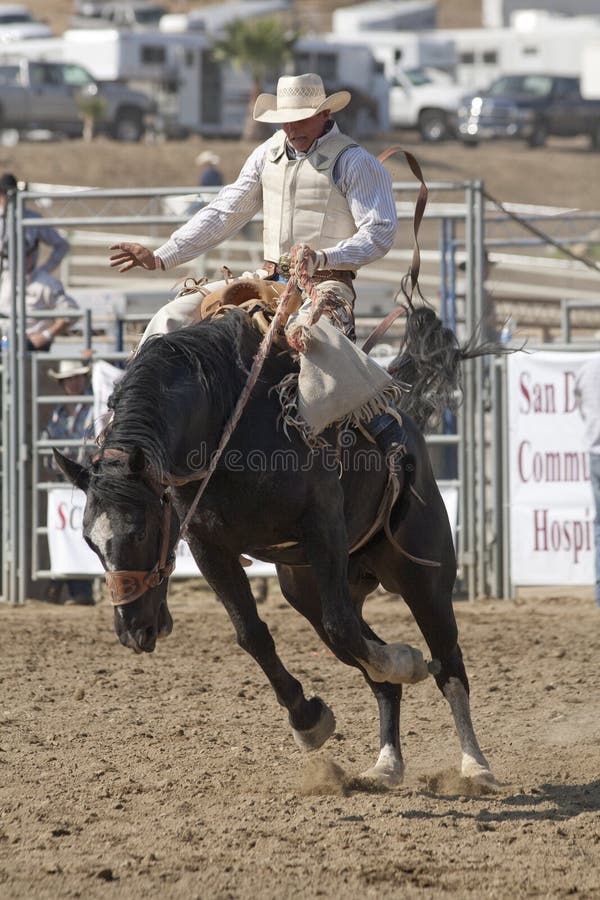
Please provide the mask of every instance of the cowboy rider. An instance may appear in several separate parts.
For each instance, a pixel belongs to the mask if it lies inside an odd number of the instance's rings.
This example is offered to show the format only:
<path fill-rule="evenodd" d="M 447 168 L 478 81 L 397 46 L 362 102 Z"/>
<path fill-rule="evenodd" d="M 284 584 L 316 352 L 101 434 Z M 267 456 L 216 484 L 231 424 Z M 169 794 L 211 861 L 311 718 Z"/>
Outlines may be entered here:
<path fill-rule="evenodd" d="M 333 297 L 336 308 L 331 318 L 350 340 L 354 340 L 353 308 L 355 297 L 353 282 L 358 268 L 382 258 L 392 247 L 398 222 L 390 176 L 379 161 L 341 132 L 330 116 L 350 103 L 351 93 L 342 90 L 327 97 L 320 76 L 311 74 L 279 77 L 276 95 L 261 94 L 256 101 L 253 114 L 255 121 L 277 124 L 282 127 L 250 154 L 235 182 L 227 186 L 154 252 L 139 243 L 122 243 L 111 248 L 110 265 L 124 273 L 137 266 L 149 270 L 168 270 L 206 252 L 237 232 L 262 209 L 265 263 L 253 276 L 280 281 L 289 279 L 291 247 L 306 245 L 307 272 L 319 291 Z M 181 294 L 158 311 L 147 326 L 141 342 L 152 335 L 166 333 L 189 323 L 198 306 L 197 294 Z M 396 417 L 387 413 L 384 404 L 374 417 L 372 413 L 363 424 L 385 454 L 403 444 L 406 436 Z M 382 395 L 389 383 L 389 376 L 363 354 L 368 395 Z"/>

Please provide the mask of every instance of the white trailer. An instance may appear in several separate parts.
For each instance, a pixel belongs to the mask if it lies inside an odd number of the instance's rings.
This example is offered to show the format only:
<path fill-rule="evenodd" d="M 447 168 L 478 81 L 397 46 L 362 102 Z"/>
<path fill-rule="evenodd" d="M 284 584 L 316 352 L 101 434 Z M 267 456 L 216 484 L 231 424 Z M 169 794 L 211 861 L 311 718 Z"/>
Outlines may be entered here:
<path fill-rule="evenodd" d="M 400 3 L 395 0 L 374 0 L 374 1 L 336 8 L 332 14 L 332 27 L 337 34 L 354 34 L 368 30 L 378 30 L 381 35 L 389 32 L 431 29 L 437 26 L 437 0 L 404 0 Z"/>
<path fill-rule="evenodd" d="M 389 125 L 389 83 L 371 48 L 358 39 L 352 42 L 340 42 L 335 35 L 329 34 L 319 38 L 311 37 L 301 38 L 296 42 L 294 50 L 294 69 L 295 73 L 312 72 L 320 75 L 328 92 L 344 89 L 351 91 L 352 100 L 349 108 L 336 116 L 340 126 L 355 137 L 371 136 L 375 133 L 388 131 Z"/>
<path fill-rule="evenodd" d="M 31 59 L 79 63 L 99 81 L 122 81 L 142 89 L 157 101 L 166 134 L 181 135 L 188 131 L 210 135 L 235 136 L 240 134 L 244 126 L 250 89 L 249 77 L 224 63 L 215 62 L 212 53 L 212 38 L 197 32 L 171 34 L 158 31 L 133 31 L 94 28 L 67 30 L 61 38 L 11 44 L 11 53 L 19 52 Z"/>
<path fill-rule="evenodd" d="M 513 73 L 546 72 L 557 75 L 580 76 L 583 49 L 595 32 L 600 37 L 600 17 L 563 17 L 535 11 L 524 10 L 514 15 L 510 28 L 464 29 L 440 32 L 440 36 L 452 36 L 458 57 L 456 69 L 457 80 L 470 88 L 485 88 L 496 76 Z"/>
<path fill-rule="evenodd" d="M 328 40 L 338 43 L 361 44 L 368 47 L 377 61 L 382 64 L 387 78 L 392 80 L 397 74 L 399 69 L 425 68 L 429 67 L 445 71 L 451 74 L 456 70 L 457 54 L 454 41 L 450 38 L 440 39 L 439 32 L 382 31 L 363 29 L 358 33 L 351 31 L 343 32 L 335 31 L 330 35 L 326 36 Z"/>
<path fill-rule="evenodd" d="M 371 29 L 341 29 L 341 19 L 333 18 L 334 36 L 337 41 L 359 41 L 368 45 L 378 60 L 383 63 L 388 78 L 393 79 L 395 67 L 412 68 L 419 66 L 440 68 L 454 74 L 457 82 L 469 90 L 486 87 L 497 76 L 510 73 L 543 71 L 565 75 L 580 75 L 583 49 L 596 34 L 600 37 L 600 16 L 565 17 L 540 11 L 523 10 L 513 15 L 510 27 L 471 29 L 444 29 L 410 32 L 396 30 L 382 31 Z"/>
<path fill-rule="evenodd" d="M 11 42 L 10 54 L 20 53 L 30 59 L 79 63 L 98 81 L 122 81 L 144 90 L 155 99 L 162 114 L 165 132 L 174 136 L 187 132 L 234 137 L 241 135 L 245 123 L 251 91 L 250 75 L 224 62 L 215 60 L 213 53 L 214 37 L 200 32 L 130 31 L 94 28 L 67 30 L 61 38 L 36 41 Z M 356 137 L 387 131 L 388 125 L 388 84 L 370 49 L 359 42 L 352 45 L 323 39 L 303 38 L 296 43 L 293 71 L 318 71 L 329 90 L 351 89 L 354 103 L 343 115 L 344 126 Z M 267 91 L 275 85 L 266 85 Z"/>
<path fill-rule="evenodd" d="M 589 40 L 583 48 L 581 64 L 581 90 L 582 96 L 586 99 L 600 99 L 600 38 Z"/>

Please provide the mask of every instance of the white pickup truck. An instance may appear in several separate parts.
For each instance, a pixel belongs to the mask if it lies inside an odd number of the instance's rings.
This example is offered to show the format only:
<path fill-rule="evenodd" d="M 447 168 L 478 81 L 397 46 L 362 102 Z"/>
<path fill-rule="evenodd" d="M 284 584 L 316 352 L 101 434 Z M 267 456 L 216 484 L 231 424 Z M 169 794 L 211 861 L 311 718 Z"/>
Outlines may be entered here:
<path fill-rule="evenodd" d="M 423 140 L 429 142 L 441 141 L 452 135 L 451 122 L 455 119 L 457 110 L 465 91 L 464 86 L 456 84 L 445 72 L 417 67 L 408 69 L 397 68 L 390 80 L 390 125 L 395 128 L 418 129 Z"/>

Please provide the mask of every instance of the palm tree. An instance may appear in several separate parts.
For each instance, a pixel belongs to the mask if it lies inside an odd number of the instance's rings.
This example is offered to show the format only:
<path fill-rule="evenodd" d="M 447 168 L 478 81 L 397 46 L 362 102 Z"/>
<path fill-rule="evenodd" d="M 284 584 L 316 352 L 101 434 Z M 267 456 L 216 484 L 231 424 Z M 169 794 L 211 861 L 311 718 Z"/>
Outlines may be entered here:
<path fill-rule="evenodd" d="M 106 117 L 107 109 L 107 102 L 105 98 L 94 95 L 81 95 L 76 99 L 79 113 L 83 121 L 83 140 L 87 143 L 91 142 L 94 136 L 96 123 L 102 120 Z"/>
<path fill-rule="evenodd" d="M 231 63 L 235 68 L 246 70 L 252 79 L 252 88 L 243 135 L 244 140 L 254 140 L 261 139 L 263 130 L 260 123 L 253 122 L 252 111 L 257 97 L 264 89 L 264 85 L 267 78 L 281 72 L 286 62 L 291 59 L 294 45 L 298 35 L 289 31 L 276 17 L 251 21 L 235 20 L 225 26 L 225 36 L 215 44 L 214 53 L 215 58 Z"/>

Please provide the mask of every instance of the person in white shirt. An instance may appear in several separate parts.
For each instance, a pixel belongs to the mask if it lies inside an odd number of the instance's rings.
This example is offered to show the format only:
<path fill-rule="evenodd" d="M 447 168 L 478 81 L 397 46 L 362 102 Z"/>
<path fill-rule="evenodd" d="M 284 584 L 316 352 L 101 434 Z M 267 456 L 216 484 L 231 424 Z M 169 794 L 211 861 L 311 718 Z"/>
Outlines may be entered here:
<path fill-rule="evenodd" d="M 254 120 L 281 125 L 281 129 L 252 152 L 234 183 L 227 186 L 154 252 L 138 243 L 121 243 L 111 248 L 110 265 L 124 273 L 137 266 L 150 270 L 168 270 L 206 252 L 237 232 L 263 209 L 263 240 L 265 261 L 255 276 L 286 282 L 290 272 L 290 250 L 300 244 L 309 245 L 308 272 L 319 292 L 333 293 L 338 304 L 331 319 L 351 341 L 354 337 L 353 309 L 355 297 L 353 281 L 359 268 L 384 256 L 392 247 L 397 227 L 397 216 L 390 175 L 379 161 L 351 138 L 342 134 L 330 116 L 345 107 L 352 97 L 344 90 L 327 97 L 320 77 L 312 73 L 279 78 L 276 95 L 261 94 L 255 103 Z M 142 342 L 151 335 L 169 332 L 190 322 L 198 306 L 198 295 L 183 294 L 158 311 L 144 331 Z M 395 417 L 383 414 L 367 426 L 382 448 L 402 438 Z M 376 364 L 364 357 L 374 396 L 382 393 L 389 382 L 372 368 Z"/>
<path fill-rule="evenodd" d="M 580 367 L 576 379 L 575 393 L 578 403 L 579 410 L 584 422 L 584 431 L 587 448 L 589 454 L 590 476 L 595 506 L 595 597 L 596 605 L 600 609 L 600 354 L 594 354 Z"/>

